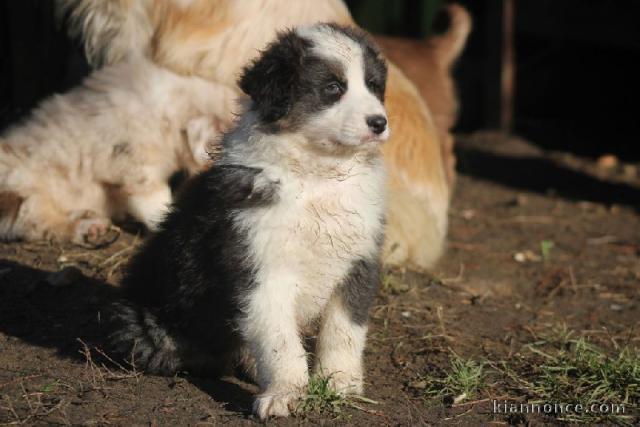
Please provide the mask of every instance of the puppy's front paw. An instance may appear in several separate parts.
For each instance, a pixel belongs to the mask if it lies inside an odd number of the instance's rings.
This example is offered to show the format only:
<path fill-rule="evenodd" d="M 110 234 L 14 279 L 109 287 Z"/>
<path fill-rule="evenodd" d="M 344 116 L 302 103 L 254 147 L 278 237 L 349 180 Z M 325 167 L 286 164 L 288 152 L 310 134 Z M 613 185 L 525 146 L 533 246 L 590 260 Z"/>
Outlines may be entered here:
<path fill-rule="evenodd" d="M 358 374 L 342 372 L 335 372 L 329 376 L 329 386 L 335 391 L 343 395 L 359 395 L 363 393 L 363 382 L 362 375 Z"/>
<path fill-rule="evenodd" d="M 255 400 L 253 406 L 253 411 L 261 420 L 265 420 L 271 417 L 287 417 L 294 411 L 299 401 L 303 396 L 303 390 L 300 388 L 294 388 L 287 390 L 269 391 L 269 390 L 259 395 Z"/>

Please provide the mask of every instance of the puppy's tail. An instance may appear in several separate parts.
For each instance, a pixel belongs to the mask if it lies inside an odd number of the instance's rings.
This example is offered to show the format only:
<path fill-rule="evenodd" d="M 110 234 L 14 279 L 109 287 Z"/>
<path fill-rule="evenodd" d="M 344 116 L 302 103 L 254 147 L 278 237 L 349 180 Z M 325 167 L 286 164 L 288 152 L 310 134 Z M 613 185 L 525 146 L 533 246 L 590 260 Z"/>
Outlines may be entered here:
<path fill-rule="evenodd" d="M 438 62 L 442 66 L 446 68 L 451 67 L 460 55 L 466 44 L 468 36 L 472 29 L 472 19 L 468 11 L 460 5 L 455 3 L 447 6 L 446 10 L 449 20 L 448 28 L 444 34 L 434 36 L 429 38 L 428 41 L 434 48 Z"/>
<path fill-rule="evenodd" d="M 144 54 L 149 46 L 153 31 L 152 24 L 148 10 L 150 0 L 56 0 L 56 8 L 58 19 L 67 19 L 70 36 L 79 38 L 83 41 L 85 53 L 90 64 L 95 67 L 116 63 L 128 57 Z"/>
<path fill-rule="evenodd" d="M 128 302 L 118 302 L 113 305 L 110 320 L 112 331 L 109 337 L 109 345 L 111 350 L 118 354 L 128 358 L 131 364 L 147 372 L 162 375 L 172 375 L 184 368 L 181 356 L 181 346 L 177 339 L 171 335 L 167 329 L 161 325 L 156 316 L 148 310 Z"/>
<path fill-rule="evenodd" d="M 235 349 L 222 356 L 216 354 L 210 350 L 199 347 L 164 325 L 160 320 L 151 310 L 136 305 L 129 301 L 120 301 L 112 305 L 109 320 L 111 331 L 109 335 L 108 344 L 111 351 L 127 359 L 129 363 L 137 368 L 149 373 L 168 376 L 185 371 L 198 375 L 209 376 L 218 376 L 230 369 L 236 361 L 238 356 Z"/>

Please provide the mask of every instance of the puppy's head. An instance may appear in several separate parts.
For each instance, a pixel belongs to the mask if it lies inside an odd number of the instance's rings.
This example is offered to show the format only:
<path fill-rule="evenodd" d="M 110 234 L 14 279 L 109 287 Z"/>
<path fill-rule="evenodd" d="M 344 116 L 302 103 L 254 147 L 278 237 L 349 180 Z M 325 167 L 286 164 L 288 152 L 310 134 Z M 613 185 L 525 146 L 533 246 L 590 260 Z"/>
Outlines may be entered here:
<path fill-rule="evenodd" d="M 341 147 L 370 147 L 387 139 L 389 134 L 386 112 L 383 105 L 387 73 L 386 65 L 378 50 L 363 32 L 354 28 L 341 27 L 333 24 L 317 24 L 282 33 L 262 52 L 261 56 L 245 69 L 239 83 L 242 90 L 251 97 L 253 109 L 258 113 L 260 121 L 272 132 L 294 132 L 303 134 L 307 140 L 315 145 L 329 149 Z"/>

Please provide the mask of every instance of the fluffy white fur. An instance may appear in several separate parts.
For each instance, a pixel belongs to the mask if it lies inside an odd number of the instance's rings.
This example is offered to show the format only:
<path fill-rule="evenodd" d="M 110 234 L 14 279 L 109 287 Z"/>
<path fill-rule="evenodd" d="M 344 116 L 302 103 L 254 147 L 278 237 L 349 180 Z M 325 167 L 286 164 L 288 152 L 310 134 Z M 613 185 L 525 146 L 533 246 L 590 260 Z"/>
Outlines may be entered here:
<path fill-rule="evenodd" d="M 63 95 L 56 95 L 45 101 L 22 123 L 8 130 L 0 139 L 0 239 L 30 239 L 53 238 L 89 244 L 106 231 L 112 219 L 130 215 L 153 230 L 172 198 L 168 182 L 171 175 L 182 169 L 194 174 L 208 162 L 204 147 L 219 131 L 220 124 L 213 117 L 223 117 L 233 108 L 235 93 L 223 86 L 195 77 L 178 76 L 141 58 L 137 58 L 96 72 L 79 87 Z"/>

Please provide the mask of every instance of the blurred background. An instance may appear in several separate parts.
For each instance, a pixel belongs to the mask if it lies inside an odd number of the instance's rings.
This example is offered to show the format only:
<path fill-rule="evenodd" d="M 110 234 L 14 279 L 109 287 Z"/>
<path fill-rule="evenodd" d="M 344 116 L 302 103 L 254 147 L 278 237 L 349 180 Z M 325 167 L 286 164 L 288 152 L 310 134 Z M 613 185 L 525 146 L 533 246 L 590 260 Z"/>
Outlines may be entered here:
<path fill-rule="evenodd" d="M 609 152 L 628 161 L 640 160 L 640 149 L 636 141 L 640 132 L 640 122 L 636 116 L 638 91 L 635 82 L 640 74 L 640 2 L 632 0 L 543 0 L 531 1 L 499 0 L 460 0 L 474 18 L 474 29 L 454 72 L 462 105 L 456 130 L 459 134 L 489 129 L 511 131 L 544 148 L 567 151 L 594 158 Z M 0 3 L 0 130 L 19 118 L 45 96 L 65 90 L 76 84 L 89 70 L 78 45 L 70 41 L 55 20 L 52 0 L 5 0 Z M 446 15 L 437 12 L 446 2 L 442 0 L 347 0 L 356 22 L 372 32 L 423 39 L 447 27 Z M 504 84 L 505 67 L 514 71 L 514 80 Z"/>

